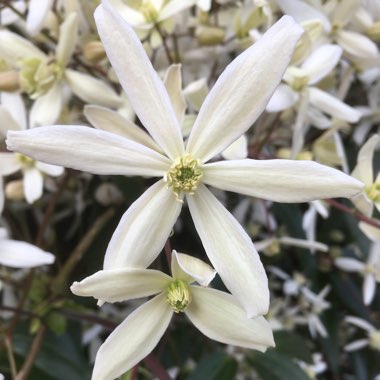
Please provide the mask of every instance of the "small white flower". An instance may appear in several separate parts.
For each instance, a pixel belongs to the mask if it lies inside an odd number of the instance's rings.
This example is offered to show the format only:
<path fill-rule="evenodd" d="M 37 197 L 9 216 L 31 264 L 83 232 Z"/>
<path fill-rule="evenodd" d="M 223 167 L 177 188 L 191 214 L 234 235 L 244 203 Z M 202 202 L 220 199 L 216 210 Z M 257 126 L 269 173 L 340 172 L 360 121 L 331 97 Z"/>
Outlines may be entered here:
<path fill-rule="evenodd" d="M 344 347 L 346 351 L 355 351 L 360 349 L 366 346 L 368 346 L 380 352 L 380 330 L 376 330 L 375 327 L 365 320 L 354 316 L 346 316 L 345 321 L 354 325 L 366 331 L 368 336 L 367 338 L 356 340 L 348 344 Z"/>
<path fill-rule="evenodd" d="M 116 302 L 158 294 L 133 312 L 119 325 L 107 339 L 98 351 L 92 376 L 92 380 L 108 380 L 116 378 L 131 368 L 152 351 L 166 330 L 174 313 L 184 312 L 193 324 L 203 333 L 210 338 L 220 342 L 263 351 L 274 344 L 272 332 L 268 322 L 262 317 L 247 319 L 244 310 L 239 306 L 231 295 L 217 290 L 203 287 L 208 285 L 215 275 L 215 271 L 211 267 L 200 260 L 190 256 L 173 251 L 172 258 L 172 277 L 156 270 L 144 269 L 116 269 L 100 271 L 78 283 L 74 283 L 71 288 L 74 294 L 82 296 L 93 296 L 100 300 L 108 302 Z M 204 286 L 191 285 L 196 281 Z M 128 338 L 128 344 L 124 343 Z"/>

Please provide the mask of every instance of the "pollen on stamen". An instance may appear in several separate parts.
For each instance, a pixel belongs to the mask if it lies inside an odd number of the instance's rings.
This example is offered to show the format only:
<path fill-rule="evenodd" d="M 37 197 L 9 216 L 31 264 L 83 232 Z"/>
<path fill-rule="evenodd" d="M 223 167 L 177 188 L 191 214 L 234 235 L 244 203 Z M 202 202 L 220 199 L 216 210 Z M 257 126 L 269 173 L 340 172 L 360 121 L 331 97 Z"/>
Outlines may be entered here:
<path fill-rule="evenodd" d="M 199 166 L 199 161 L 194 159 L 189 155 L 185 155 L 185 156 L 177 158 L 172 165 L 167 173 L 165 174 L 164 179 L 167 183 L 168 187 L 172 187 L 173 192 L 175 195 L 178 201 L 183 202 L 180 196 L 183 192 L 193 195 L 198 186 L 198 185 L 203 174 Z"/>

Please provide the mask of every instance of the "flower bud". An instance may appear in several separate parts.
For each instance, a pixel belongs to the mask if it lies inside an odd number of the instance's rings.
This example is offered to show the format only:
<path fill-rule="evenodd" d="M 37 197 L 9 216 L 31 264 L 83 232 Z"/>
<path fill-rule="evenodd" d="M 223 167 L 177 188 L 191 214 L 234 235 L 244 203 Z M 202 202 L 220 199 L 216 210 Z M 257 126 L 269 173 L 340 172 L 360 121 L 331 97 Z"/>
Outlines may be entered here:
<path fill-rule="evenodd" d="M 210 46 L 219 44 L 223 42 L 225 38 L 225 30 L 221 28 L 208 26 L 200 26 L 197 30 L 196 35 L 200 44 L 201 45 L 206 46 Z"/>
<path fill-rule="evenodd" d="M 106 57 L 105 51 L 101 42 L 99 41 L 92 41 L 85 44 L 85 45 L 83 49 L 83 55 L 86 60 L 95 63 L 100 61 Z"/>
<path fill-rule="evenodd" d="M 23 180 L 19 179 L 20 180 L 13 180 L 7 183 L 6 187 L 5 188 L 5 194 L 7 199 L 15 201 L 20 201 L 24 199 L 24 187 Z"/>
<path fill-rule="evenodd" d="M 19 75 L 17 71 L 11 70 L 10 71 L 0 72 L 0 91 L 11 92 L 16 91 L 19 89 L 20 85 Z"/>

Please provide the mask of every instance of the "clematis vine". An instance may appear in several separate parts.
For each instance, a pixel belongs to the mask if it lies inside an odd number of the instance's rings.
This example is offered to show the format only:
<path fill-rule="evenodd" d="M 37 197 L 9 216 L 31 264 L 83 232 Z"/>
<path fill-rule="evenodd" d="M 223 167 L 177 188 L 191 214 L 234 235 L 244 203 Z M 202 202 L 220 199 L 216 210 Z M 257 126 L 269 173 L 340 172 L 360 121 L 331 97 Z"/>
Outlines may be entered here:
<path fill-rule="evenodd" d="M 210 338 L 220 342 L 263 351 L 274 344 L 272 332 L 269 323 L 262 317 L 247 319 L 244 311 L 231 295 L 221 291 L 205 287 L 211 282 L 215 275 L 215 271 L 207 264 L 196 258 L 173 251 L 171 267 L 173 277 L 156 270 L 127 268 L 106 270 L 100 271 L 80 282 L 75 282 L 71 287 L 72 293 L 82 296 L 92 296 L 102 301 L 113 302 L 124 301 L 158 294 L 133 312 L 115 329 L 99 349 L 96 357 L 92 380 L 107 380 L 114 379 L 130 369 L 151 352 L 158 343 L 168 326 L 174 313 L 185 313 L 192 323 L 203 333 Z M 128 346 L 124 343 L 128 336 Z M 194 285 L 196 281 L 203 286 Z"/>
<path fill-rule="evenodd" d="M 259 41 L 237 57 L 220 76 L 203 103 L 185 146 L 178 121 L 165 86 L 154 69 L 135 33 L 108 1 L 104 0 L 95 12 L 97 28 L 109 59 L 136 114 L 151 136 L 140 130 L 116 127 L 111 123 L 97 122 L 97 129 L 74 125 L 48 126 L 22 132 L 9 132 L 7 141 L 9 149 L 23 153 L 41 161 L 99 174 L 140 175 L 160 178 L 124 214 L 108 246 L 104 262 L 104 270 L 119 268 L 147 268 L 161 251 L 186 199 L 197 230 L 209 259 L 228 289 L 245 309 L 249 317 L 266 314 L 269 304 L 269 294 L 266 274 L 251 239 L 235 219 L 205 186 L 210 185 L 225 190 L 279 202 L 300 202 L 329 197 L 350 197 L 362 190 L 361 182 L 339 171 L 313 162 L 286 160 L 255 160 L 249 159 L 209 162 L 248 130 L 262 112 L 284 74 L 302 30 L 290 17 L 285 16 L 270 28 Z"/>

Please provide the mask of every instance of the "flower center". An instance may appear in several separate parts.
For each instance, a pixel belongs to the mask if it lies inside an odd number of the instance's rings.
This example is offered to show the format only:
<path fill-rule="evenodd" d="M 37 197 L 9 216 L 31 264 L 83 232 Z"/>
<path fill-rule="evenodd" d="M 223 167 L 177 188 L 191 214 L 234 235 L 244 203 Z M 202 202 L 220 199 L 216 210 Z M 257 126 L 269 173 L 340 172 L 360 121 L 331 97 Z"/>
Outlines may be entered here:
<path fill-rule="evenodd" d="M 170 283 L 167 289 L 167 301 L 174 311 L 176 313 L 183 312 L 187 307 L 191 301 L 191 294 L 187 283 L 181 280 L 177 279 Z"/>
<path fill-rule="evenodd" d="M 154 5 L 150 0 L 146 1 L 143 1 L 140 7 L 140 10 L 143 15 L 144 15 L 146 22 L 150 23 L 154 23 L 157 20 L 159 13 L 158 11 Z"/>
<path fill-rule="evenodd" d="M 367 195 L 372 201 L 376 202 L 380 202 L 380 182 L 376 182 L 366 188 L 366 191 Z"/>
<path fill-rule="evenodd" d="M 177 158 L 168 171 L 163 179 L 168 183 L 168 187 L 172 187 L 174 194 L 178 197 L 182 192 L 186 192 L 193 195 L 203 174 L 199 167 L 199 161 L 194 159 L 189 155 L 185 155 L 185 156 Z"/>
<path fill-rule="evenodd" d="M 16 158 L 19 163 L 25 168 L 30 168 L 34 166 L 35 164 L 35 160 L 29 157 L 19 153 L 14 153 L 16 154 Z"/>
<path fill-rule="evenodd" d="M 21 65 L 20 80 L 22 89 L 27 92 L 32 99 L 36 99 L 46 93 L 53 85 L 56 81 L 61 79 L 63 75 L 63 68 L 56 61 L 52 60 L 43 61 L 38 58 L 31 58 L 23 61 Z"/>
<path fill-rule="evenodd" d="M 378 330 L 370 334 L 369 340 L 369 344 L 373 349 L 380 350 L 380 330 Z"/>

